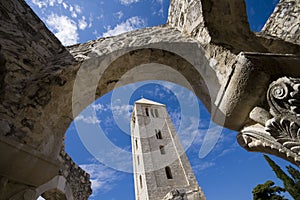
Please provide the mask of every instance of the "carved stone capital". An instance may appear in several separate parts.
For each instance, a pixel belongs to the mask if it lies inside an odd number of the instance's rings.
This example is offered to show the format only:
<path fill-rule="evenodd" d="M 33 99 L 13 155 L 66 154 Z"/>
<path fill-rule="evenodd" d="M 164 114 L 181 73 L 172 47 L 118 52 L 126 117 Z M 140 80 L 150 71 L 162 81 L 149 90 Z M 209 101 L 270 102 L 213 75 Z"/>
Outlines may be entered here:
<path fill-rule="evenodd" d="M 300 90 L 300 78 L 294 78 L 282 77 L 270 84 L 267 94 L 267 100 L 269 107 L 269 111 L 255 107 L 249 117 L 258 123 L 247 127 L 246 127 L 238 134 L 237 139 L 240 145 L 249 151 L 254 151 L 273 154 L 289 161 L 299 166 L 300 166 Z M 269 119 L 261 119 L 263 118 L 261 113 L 268 113 L 271 115 L 264 114 L 264 117 L 269 116 Z M 260 109 L 260 113 L 256 111 Z"/>

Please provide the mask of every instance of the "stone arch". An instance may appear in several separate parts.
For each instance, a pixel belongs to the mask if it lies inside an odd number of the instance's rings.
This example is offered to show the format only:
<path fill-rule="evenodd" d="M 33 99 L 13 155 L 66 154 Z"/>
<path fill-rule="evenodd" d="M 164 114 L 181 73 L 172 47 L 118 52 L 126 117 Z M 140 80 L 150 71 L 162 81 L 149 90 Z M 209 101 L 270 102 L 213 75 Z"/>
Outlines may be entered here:
<path fill-rule="evenodd" d="M 209 109 L 217 103 L 214 103 L 221 86 L 220 77 L 228 73 L 226 70 L 219 74 L 214 65 L 210 66 L 211 61 L 208 61 L 204 50 L 197 41 L 189 38 L 183 37 L 180 32 L 163 27 L 149 28 L 151 29 L 140 30 L 130 33 L 130 38 L 125 34 L 115 37 L 75 46 L 69 47 L 69 51 L 75 59 L 71 65 L 69 64 L 61 68 L 61 71 L 54 73 L 45 69 L 40 77 L 45 77 L 47 81 L 42 78 L 37 78 L 43 83 L 42 85 L 30 83 L 24 94 L 35 93 L 30 90 L 37 90 L 36 93 L 43 96 L 37 98 L 47 100 L 43 105 L 39 105 L 35 107 L 29 105 L 35 105 L 36 98 L 30 99 L 33 103 L 28 103 L 29 107 L 24 107 L 25 112 L 30 112 L 34 114 L 32 119 L 25 120 L 29 125 L 32 124 L 32 128 L 27 128 L 28 132 L 23 140 L 26 140 L 27 144 L 32 146 L 43 154 L 56 158 L 63 147 L 63 140 L 65 132 L 75 116 L 76 116 L 85 108 L 97 98 L 108 92 L 114 88 L 133 82 L 152 79 L 157 79 L 171 81 L 195 91 L 197 95 Z M 158 69 L 163 68 L 171 72 L 177 73 L 187 80 L 189 84 L 178 83 L 178 80 L 172 80 L 170 75 L 162 73 L 151 74 L 152 72 L 148 70 L 147 75 L 144 79 L 137 79 L 138 76 L 133 76 L 123 79 L 116 84 L 116 80 L 121 77 L 129 70 L 134 68 L 138 69 L 149 69 L 149 65 L 153 66 L 156 65 Z M 27 115 L 20 114 L 20 121 Z M 126 63 L 128 67 L 117 67 Z M 82 92 L 77 93 L 75 88 Z M 82 48 L 87 50 L 82 52 Z"/>
<path fill-rule="evenodd" d="M 163 80 L 173 82 L 189 89 L 193 91 L 209 110 L 215 109 L 214 102 L 216 94 L 220 87 L 215 72 L 210 66 L 203 52 L 196 43 L 170 43 L 164 45 L 160 49 L 159 46 L 151 45 L 141 48 L 128 48 L 122 51 L 115 51 L 104 56 L 100 56 L 94 53 L 87 54 L 88 59 L 82 62 L 74 82 L 72 104 L 73 117 L 75 117 L 84 109 L 99 97 L 109 92 L 118 87 L 131 83 L 148 80 Z M 195 48 L 197 56 L 187 54 L 186 49 Z"/>
<path fill-rule="evenodd" d="M 299 46 L 287 43 L 283 40 L 279 40 L 272 27 L 276 27 L 281 20 L 275 15 L 270 25 L 262 33 L 266 33 L 265 37 L 257 36 L 249 31 L 244 6 L 239 0 L 209 1 L 187 1 L 183 7 L 180 1 L 172 1 L 173 8 L 169 14 L 169 22 L 164 26 L 149 28 L 128 33 L 115 37 L 103 38 L 83 44 L 65 48 L 60 43 L 23 1 L 12 0 L 0 2 L 0 6 L 4 16 L 1 20 L 1 24 L 7 24 L 1 28 L 2 33 L 0 51 L 0 62 L 1 68 L 0 87 L 2 94 L 0 98 L 2 117 L 0 121 L 2 134 L 0 141 L 4 160 L 1 166 L 1 174 L 12 179 L 17 176 L 20 183 L 27 185 L 34 178 L 14 173 L 10 166 L 22 166 L 15 163 L 26 163 L 23 158 L 35 158 L 42 164 L 46 160 L 53 164 L 47 164 L 48 171 L 52 167 L 52 173 L 58 169 L 53 163 L 61 163 L 57 158 L 62 147 L 62 142 L 65 131 L 72 120 L 72 109 L 73 85 L 76 80 L 78 70 L 83 68 L 87 71 L 93 72 L 94 68 L 101 68 L 103 73 L 111 63 L 121 56 L 139 49 L 158 49 L 173 53 L 181 57 L 191 64 L 204 79 L 209 88 L 211 100 L 206 104 L 212 106 L 210 110 L 213 116 L 215 106 L 233 124 L 228 125 L 227 121 L 225 126 L 235 130 L 239 130 L 258 121 L 264 134 L 265 122 L 261 118 L 270 115 L 264 94 L 270 83 L 277 78 L 293 75 L 299 78 L 299 55 Z M 244 129 L 243 134 L 247 134 L 243 142 L 251 149 L 255 143 L 258 151 L 266 151 L 265 144 L 259 139 L 249 140 L 249 129 Z M 105 90 L 97 91 L 98 81 L 95 88 L 91 88 L 93 95 L 82 95 L 74 98 L 87 98 L 85 103 L 81 105 L 74 105 L 79 108 L 75 114 L 94 100 L 95 92 L 97 97 L 103 95 Z M 299 44 L 298 39 L 299 34 L 281 27 L 284 33 L 290 32 L 295 39 L 294 43 Z M 41 174 L 40 181 L 48 179 L 51 175 Z M 35 168 L 29 165 L 23 174 L 27 174 Z M 113 80 L 107 80 L 111 81 L 108 90 L 114 88 L 115 84 Z M 9 140 L 19 144 L 7 146 Z M 279 144 L 277 151 L 282 151 L 283 144 Z M 22 74 L 14 70 L 16 66 L 21 69 Z M 264 109 L 252 109 L 259 105 Z M 279 8 L 275 13 L 279 13 L 283 10 Z M 82 67 L 83 63 L 92 65 Z M 291 155 L 284 154 L 285 159 Z M 22 32 L 20 35 L 10 34 Z M 38 186 L 38 183 L 28 185 Z M 181 22 L 177 25 L 178 17 Z M 282 4 L 289 3 L 283 0 Z M 299 166 L 299 155 L 297 162 Z M 170 27 L 175 27 L 178 31 Z M 271 53 L 281 53 L 277 55 Z"/>
<path fill-rule="evenodd" d="M 191 59 L 187 55 L 182 55 L 182 49 L 190 48 L 194 45 L 189 44 L 175 43 L 169 45 L 170 50 L 164 50 L 169 48 L 152 48 L 151 46 L 146 48 L 133 49 L 124 53 L 114 52 L 104 57 L 95 57 L 82 64 L 75 81 L 73 89 L 73 110 L 74 118 L 83 109 L 97 98 L 114 89 L 131 83 L 148 80 L 163 80 L 175 83 L 192 90 L 210 111 L 214 105 L 214 101 L 220 86 L 216 74 L 209 64 L 203 52 L 199 51 L 199 47 L 194 47 L 199 55 Z M 176 47 L 181 50 L 176 53 Z M 179 80 L 178 76 L 181 76 Z"/>
<path fill-rule="evenodd" d="M 96 98 L 118 87 L 135 82 L 149 80 L 164 80 L 176 83 L 191 90 L 195 91 L 196 95 L 203 101 L 206 107 L 210 110 L 211 106 L 210 92 L 205 79 L 196 67 L 182 57 L 172 52 L 164 50 L 151 48 L 144 48 L 131 51 L 121 56 L 112 62 L 106 69 L 101 76 L 96 91 Z M 180 78 L 179 81 L 177 75 L 182 75 L 190 84 L 185 83 Z M 128 74 L 131 70 L 135 70 L 135 71 Z M 169 73 L 171 74 L 162 73 L 164 72 Z"/>

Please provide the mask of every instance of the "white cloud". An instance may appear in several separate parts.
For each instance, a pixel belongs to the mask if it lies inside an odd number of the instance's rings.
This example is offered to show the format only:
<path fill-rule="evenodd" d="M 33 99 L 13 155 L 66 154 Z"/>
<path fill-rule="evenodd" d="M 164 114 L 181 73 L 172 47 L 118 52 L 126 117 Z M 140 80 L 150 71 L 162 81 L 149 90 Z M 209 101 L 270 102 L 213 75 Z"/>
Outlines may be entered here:
<path fill-rule="evenodd" d="M 222 157 L 236 150 L 239 146 L 235 139 L 232 134 L 236 135 L 232 132 L 228 133 L 226 129 L 211 122 L 210 126 L 206 131 L 204 134 L 202 129 L 201 134 L 196 139 L 194 143 L 197 144 L 201 145 L 200 150 L 198 153 L 199 158 L 201 159 L 205 159 L 205 157 L 209 154 L 214 154 L 216 159 L 217 158 Z"/>
<path fill-rule="evenodd" d="M 78 5 L 73 6 L 75 7 L 75 9 L 76 13 L 81 14 L 82 12 L 82 10 L 80 6 Z"/>
<path fill-rule="evenodd" d="M 204 131 L 201 131 L 201 137 L 197 137 L 197 138 L 195 141 L 196 144 L 201 144 L 201 151 L 203 152 L 203 156 L 205 153 L 209 153 L 214 148 L 218 141 L 222 143 L 223 137 L 222 133 L 223 127 L 221 127 L 212 123 L 209 128 Z"/>
<path fill-rule="evenodd" d="M 112 111 L 115 118 L 123 117 L 124 118 L 129 120 L 127 121 L 130 121 L 131 113 L 130 111 L 134 108 L 133 107 L 132 105 L 112 105 L 114 106 L 110 106 L 110 108 Z"/>
<path fill-rule="evenodd" d="M 82 9 L 79 5 L 75 4 L 74 6 L 70 5 L 69 6 L 69 11 L 71 12 L 71 16 L 74 18 L 77 18 L 78 14 L 81 14 L 82 13 Z"/>
<path fill-rule="evenodd" d="M 103 111 L 107 111 L 107 106 L 106 106 L 102 104 L 93 104 L 91 105 L 92 109 L 93 109 L 97 112 L 98 112 L 101 111 L 99 112 Z"/>
<path fill-rule="evenodd" d="M 72 11 L 74 12 L 71 12 L 71 16 L 74 18 L 77 18 L 77 16 L 76 12 Z"/>
<path fill-rule="evenodd" d="M 78 20 L 78 25 L 79 29 L 84 30 L 87 26 L 89 24 L 87 24 L 85 16 L 82 16 L 82 18 Z"/>
<path fill-rule="evenodd" d="M 184 148 L 185 149 L 189 148 L 192 144 L 197 138 L 197 135 L 199 138 L 200 133 L 198 129 L 199 119 L 194 117 L 185 117 L 185 118 L 180 120 L 180 124 L 178 132 L 179 137 L 182 144 Z"/>
<path fill-rule="evenodd" d="M 86 117 L 82 115 L 78 115 L 75 119 L 75 121 L 82 121 L 88 124 L 99 124 L 101 121 L 95 116 L 88 116 Z"/>
<path fill-rule="evenodd" d="M 107 32 L 103 33 L 103 37 L 115 36 L 116 35 L 126 32 L 134 30 L 140 28 L 145 27 L 146 23 L 145 20 L 140 17 L 136 16 L 135 16 L 126 20 L 126 21 L 116 25 L 114 28 L 109 27 L 107 28 Z"/>
<path fill-rule="evenodd" d="M 66 8 L 67 10 L 68 6 L 65 2 L 62 3 L 65 10 Z"/>
<path fill-rule="evenodd" d="M 43 197 L 39 196 L 37 200 L 45 200 Z"/>
<path fill-rule="evenodd" d="M 130 4 L 139 2 L 141 0 L 120 0 L 120 3 L 124 5 L 130 5 Z"/>
<path fill-rule="evenodd" d="M 181 113 L 177 110 L 171 110 L 169 111 L 168 112 L 170 117 L 173 123 L 175 128 L 176 128 L 177 131 L 180 125 L 181 119 Z"/>
<path fill-rule="evenodd" d="M 79 38 L 78 35 L 77 31 L 77 27 L 76 23 L 67 16 L 62 15 L 60 16 L 56 14 L 52 13 L 48 16 L 46 20 L 46 22 L 50 29 L 62 43 L 64 45 L 71 45 L 77 43 Z"/>
<path fill-rule="evenodd" d="M 71 12 L 71 16 L 74 18 L 78 17 L 77 16 L 76 12 L 75 11 L 73 6 L 71 4 L 69 7 L 69 11 Z"/>
<path fill-rule="evenodd" d="M 215 166 L 217 164 L 214 162 L 203 162 L 203 163 L 196 165 L 192 166 L 192 167 L 195 172 L 200 171 L 202 171 L 211 167 Z"/>
<path fill-rule="evenodd" d="M 88 27 L 91 28 L 93 23 L 93 18 L 92 14 L 90 14 Z"/>
<path fill-rule="evenodd" d="M 157 15 L 163 17 L 164 17 L 163 12 L 163 0 L 156 0 L 156 2 L 160 5 L 160 9 L 158 11 L 154 11 L 153 14 L 153 15 Z"/>
<path fill-rule="evenodd" d="M 81 121 L 88 124 L 97 124 L 101 123 L 102 120 L 99 120 L 97 116 L 93 114 L 98 113 L 99 113 L 107 111 L 110 109 L 111 109 L 111 107 L 110 105 L 106 105 L 98 103 L 99 104 L 91 104 L 87 109 L 85 113 L 82 113 L 75 118 L 74 120 L 77 121 Z M 122 112 L 123 114 L 124 107 L 123 109 L 121 109 L 117 112 Z M 118 109 L 117 107 L 113 109 Z"/>
<path fill-rule="evenodd" d="M 49 4 L 50 6 L 54 6 L 55 2 L 55 0 L 49 0 Z"/>
<path fill-rule="evenodd" d="M 117 11 L 119 12 L 114 13 L 114 16 L 118 19 L 120 20 L 124 15 L 125 14 L 121 11 Z"/>
<path fill-rule="evenodd" d="M 88 173 L 90 174 L 91 183 L 92 183 L 93 196 L 100 192 L 103 193 L 110 191 L 116 185 L 115 183 L 121 179 L 122 179 L 122 177 L 119 172 L 118 172 L 107 167 L 101 164 L 96 164 L 92 163 L 94 164 L 84 164 L 79 166 Z"/>
<path fill-rule="evenodd" d="M 101 37 L 101 35 L 97 32 L 99 31 L 95 30 L 91 33 L 97 38 Z"/>
<path fill-rule="evenodd" d="M 100 20 L 104 18 L 104 16 L 105 15 L 101 14 L 95 18 L 99 20 Z"/>
<path fill-rule="evenodd" d="M 51 6 L 54 6 L 56 2 L 57 1 L 58 4 L 62 4 L 63 2 L 63 0 L 36 0 L 31 0 L 32 3 L 40 8 Z"/>
<path fill-rule="evenodd" d="M 32 3 L 40 8 L 45 7 L 49 6 L 48 5 L 48 0 L 31 0 Z"/>

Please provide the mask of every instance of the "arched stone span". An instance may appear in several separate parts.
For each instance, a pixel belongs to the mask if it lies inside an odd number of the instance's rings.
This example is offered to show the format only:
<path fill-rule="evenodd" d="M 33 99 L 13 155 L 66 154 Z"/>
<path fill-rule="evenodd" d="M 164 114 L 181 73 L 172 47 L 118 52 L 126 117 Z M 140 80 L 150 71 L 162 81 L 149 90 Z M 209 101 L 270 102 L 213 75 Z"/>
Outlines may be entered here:
<path fill-rule="evenodd" d="M 1 135 L 0 139 L 1 155 L 5 162 L 1 162 L 0 175 L 11 180 L 16 180 L 25 187 L 37 186 L 56 175 L 61 161 L 58 160 L 64 134 L 66 129 L 73 119 L 72 112 L 72 95 L 74 83 L 78 70 L 83 68 L 81 64 L 91 62 L 90 66 L 85 66 L 84 73 L 92 71 L 100 65 L 91 64 L 100 60 L 103 67 L 108 65 L 121 56 L 139 49 L 159 49 L 177 54 L 194 66 L 207 66 L 196 63 L 189 58 L 205 57 L 209 64 L 208 68 L 199 70 L 200 73 L 212 70 L 213 77 L 203 77 L 214 100 L 212 104 L 218 108 L 214 120 L 225 117 L 224 126 L 242 132 L 238 140 L 246 149 L 267 152 L 278 155 L 299 165 L 299 138 L 288 138 L 295 142 L 292 147 L 286 141 L 286 133 L 275 128 L 276 123 L 284 127 L 288 124 L 300 123 L 298 115 L 300 111 L 292 106 L 287 108 L 290 121 L 272 111 L 266 97 L 267 90 L 273 81 L 285 84 L 293 88 L 292 104 L 299 91 L 298 85 L 300 74 L 298 67 L 300 62 L 299 56 L 299 32 L 286 27 L 298 26 L 299 22 L 298 18 L 283 26 L 276 26 L 281 23 L 280 14 L 286 6 L 291 10 L 291 16 L 299 7 L 299 2 L 294 0 L 296 6 L 288 7 L 290 1 L 281 0 L 283 7 L 279 6 L 271 20 L 271 26 L 266 26 L 261 35 L 250 32 L 247 22 L 245 10 L 245 5 L 238 0 L 226 0 L 222 1 L 214 0 L 171 1 L 171 6 L 167 25 L 149 28 L 126 33 L 115 37 L 103 38 L 67 48 L 63 47 L 60 43 L 31 10 L 24 1 L 11 0 L 0 2 L 0 7 L 2 15 L 0 29 L 1 33 L 0 60 L 1 69 L 0 82 L 1 95 L 0 118 Z M 34 168 L 30 166 L 24 169 L 23 160 L 36 160 L 36 166 L 40 166 L 46 160 L 56 164 L 47 165 L 49 174 L 45 173 L 38 182 L 31 177 L 17 176 L 9 169 L 9 165 L 22 169 L 23 174 L 29 174 Z M 13 150 L 5 151 L 12 147 L 8 141 L 16 142 Z M 292 43 L 288 43 L 285 35 L 293 37 Z M 95 98 L 91 96 L 86 102 L 92 102 Z M 293 76 L 294 78 L 278 78 L 285 76 Z M 287 95 L 284 100 L 290 100 L 291 96 Z M 102 63 L 103 57 L 106 57 L 106 63 Z M 29 186 L 28 182 L 36 181 Z M 83 85 L 85 89 L 90 85 Z M 294 125 L 290 129 L 296 130 Z M 280 27 L 275 30 L 271 27 Z M 11 157 L 12 153 L 18 156 Z M 79 109 L 85 106 L 79 105 Z"/>
<path fill-rule="evenodd" d="M 264 90 L 272 80 L 285 74 L 282 66 L 295 66 L 297 62 L 291 63 L 275 55 L 265 54 L 245 54 L 237 56 L 239 52 L 243 50 L 259 52 L 299 53 L 299 46 L 286 43 L 281 41 L 256 38 L 254 34 L 250 32 L 247 22 L 244 4 L 239 4 L 235 1 L 218 2 L 213 0 L 211 5 L 201 0 L 189 1 L 184 1 L 182 5 L 176 1 L 172 1 L 168 23 L 164 26 L 148 28 L 123 34 L 116 37 L 104 38 L 78 45 L 68 47 L 70 54 L 36 16 L 24 2 L 11 0 L 0 4 L 4 16 L 1 20 L 1 24 L 6 24 L 1 29 L 4 39 L 1 43 L 0 62 L 4 67 L 0 69 L 5 73 L 1 78 L 1 91 L 4 92 L 0 99 L 3 106 L 1 124 L 3 134 L 14 140 L 24 143 L 45 155 L 56 158 L 59 148 L 52 148 L 55 143 L 58 147 L 62 142 L 63 135 L 68 125 L 72 121 L 71 110 L 73 81 L 81 62 L 94 56 L 102 57 L 120 49 L 131 48 L 131 52 L 136 48 L 155 48 L 167 50 L 172 49 L 172 43 L 185 42 L 190 45 L 198 46 L 209 61 L 217 79 L 211 81 L 221 86 L 215 105 L 220 105 L 221 110 L 232 123 L 226 122 L 225 126 L 239 131 L 249 119 L 248 114 L 256 103 L 260 101 Z M 235 76 L 244 80 L 250 80 L 241 87 L 235 95 L 223 102 L 227 85 L 233 88 L 238 84 L 230 80 L 236 68 L 236 63 L 244 60 L 245 67 L 241 66 L 241 76 Z M 248 89 L 253 90 L 257 89 L 248 85 L 255 85 L 255 81 L 250 81 L 255 75 L 246 77 L 242 75 L 255 70 L 268 72 L 272 76 L 266 77 L 258 88 L 262 89 L 254 95 L 242 93 Z M 223 33 L 224 24 L 219 22 L 223 20 L 223 14 L 230 25 L 224 36 L 215 33 Z M 200 34 L 198 25 L 204 29 L 208 27 L 207 36 L 211 38 L 200 42 L 200 38 L 205 38 L 205 34 Z M 186 56 L 198 56 L 192 47 L 187 51 Z M 266 70 L 267 66 L 276 68 L 276 73 Z M 23 34 L 9 36 L 9 33 L 18 33 L 20 28 Z M 192 15 L 185 13 L 185 9 L 192 9 Z M 180 23 L 180 18 L 183 13 L 183 24 Z M 223 43 L 220 38 L 230 39 Z M 17 73 L 16 68 L 25 73 Z M 18 93 L 14 98 L 10 98 L 14 93 Z M 227 44 L 233 41 L 232 48 Z M 168 44 L 170 48 L 165 49 L 163 47 Z M 255 62 L 261 59 L 267 60 L 262 62 Z M 38 28 L 44 31 L 37 32 Z M 26 44 L 22 41 L 31 41 Z M 260 65 L 266 65 L 262 69 Z M 251 45 L 247 46 L 250 40 Z M 241 35 L 239 30 L 243 30 Z M 20 27 L 19 24 L 25 25 Z M 272 48 L 268 48 L 271 44 Z"/>
<path fill-rule="evenodd" d="M 82 63 L 76 77 L 73 89 L 73 107 L 72 109 L 74 118 L 84 109 L 98 98 L 106 93 L 111 91 L 115 88 L 131 83 L 148 80 L 161 80 L 170 81 L 192 90 L 204 103 L 209 110 L 215 109 L 214 100 L 216 97 L 216 92 L 220 87 L 218 82 L 212 82 L 212 80 L 218 80 L 213 70 L 209 70 L 210 66 L 204 54 L 200 52 L 198 46 L 195 47 L 195 52 L 199 55 L 189 58 L 186 54 L 185 48 L 191 48 L 192 44 L 180 43 L 164 44 L 165 49 L 172 47 L 171 51 L 155 48 L 144 48 L 131 50 L 129 47 L 123 54 L 118 51 L 110 53 L 103 58 L 94 56 Z M 94 137 L 84 136 L 85 131 L 79 124 L 78 132 L 83 133 L 80 137 L 85 144 L 89 141 L 101 141 L 103 145 L 108 144 L 105 149 L 109 149 L 109 141 L 105 142 L 105 138 Z M 90 152 L 98 158 L 99 154 L 93 151 L 95 147 L 93 142 Z M 193 64 L 188 61 L 177 53 L 187 57 Z M 207 82 L 212 86 L 216 86 L 209 90 Z M 215 92 L 213 97 L 213 92 Z"/>
<path fill-rule="evenodd" d="M 175 51 L 167 51 L 162 49 L 150 48 L 143 48 L 127 52 L 118 57 L 109 64 L 108 65 L 106 60 L 111 60 L 115 53 L 101 60 L 101 58 L 92 58 L 99 61 L 87 61 L 87 63 L 82 64 L 76 79 L 73 90 L 73 110 L 75 116 L 88 105 L 97 98 L 117 87 L 132 83 L 139 81 L 150 80 L 163 80 L 173 82 L 183 86 L 195 92 L 195 93 L 204 103 L 209 111 L 213 107 L 212 103 L 216 96 L 216 92 L 220 87 L 216 75 L 212 69 L 209 69 L 209 64 L 204 55 L 198 54 L 200 56 L 192 59 L 192 64 L 182 57 Z M 170 46 L 176 49 L 180 47 L 183 48 L 192 47 L 187 44 L 178 44 L 170 44 Z M 95 68 L 92 71 L 84 69 L 86 65 L 90 68 Z M 209 84 L 211 88 L 207 88 Z M 77 102 L 81 100 L 81 104 Z M 130 75 L 127 74 L 131 71 Z"/>

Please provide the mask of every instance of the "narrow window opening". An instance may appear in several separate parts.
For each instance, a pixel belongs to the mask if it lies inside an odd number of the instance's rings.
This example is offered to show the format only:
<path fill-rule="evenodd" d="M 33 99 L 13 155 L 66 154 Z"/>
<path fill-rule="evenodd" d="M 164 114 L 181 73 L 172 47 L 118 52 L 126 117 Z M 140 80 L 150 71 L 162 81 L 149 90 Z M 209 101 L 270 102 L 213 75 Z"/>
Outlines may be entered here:
<path fill-rule="evenodd" d="M 161 130 L 158 130 L 156 134 L 157 139 L 162 139 L 162 135 Z"/>
<path fill-rule="evenodd" d="M 159 146 L 160 152 L 161 154 L 165 154 L 166 153 L 165 150 L 164 146 L 160 145 L 162 146 Z"/>
<path fill-rule="evenodd" d="M 153 109 L 149 110 L 151 111 L 151 116 L 154 117 L 155 117 Z"/>
<path fill-rule="evenodd" d="M 135 139 L 136 149 L 138 149 L 138 143 L 137 139 Z"/>
<path fill-rule="evenodd" d="M 149 109 L 147 108 L 145 108 L 146 116 L 149 116 Z"/>
<path fill-rule="evenodd" d="M 165 169 L 166 175 L 168 179 L 173 179 L 172 173 L 170 167 L 165 167 Z"/>
<path fill-rule="evenodd" d="M 137 157 L 138 165 L 140 165 L 140 160 L 138 155 Z"/>
<path fill-rule="evenodd" d="M 141 175 L 139 176 L 140 182 L 140 188 L 143 188 L 142 180 L 142 176 Z"/>
<path fill-rule="evenodd" d="M 158 111 L 159 110 L 155 109 L 155 114 L 158 119 L 159 116 Z"/>

